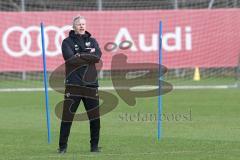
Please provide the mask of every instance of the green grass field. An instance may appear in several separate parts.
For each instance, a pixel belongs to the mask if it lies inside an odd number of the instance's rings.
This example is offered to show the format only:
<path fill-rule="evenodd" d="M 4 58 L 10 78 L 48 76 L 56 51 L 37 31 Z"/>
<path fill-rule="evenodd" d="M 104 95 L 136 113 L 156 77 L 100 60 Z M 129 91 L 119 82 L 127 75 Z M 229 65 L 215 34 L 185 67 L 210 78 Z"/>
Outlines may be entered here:
<path fill-rule="evenodd" d="M 184 78 L 172 79 L 163 79 L 166 81 L 174 85 L 195 85 L 193 86 L 200 85 L 233 85 L 240 82 L 234 77 L 213 77 L 209 78 L 203 78 L 199 81 L 194 81 L 191 79 Z M 9 88 L 39 88 L 43 87 L 43 81 L 41 80 L 27 79 L 29 80 L 13 79 L 7 79 L 5 80 L 0 78 L 0 89 Z M 101 79 L 100 78 L 99 83 L 101 87 L 108 86 L 112 86 L 112 82 L 111 79 L 107 78 L 108 79 Z"/>
<path fill-rule="evenodd" d="M 41 160 L 74 160 L 87 159 L 106 160 L 110 159 L 119 160 L 130 160 L 159 159 L 164 160 L 168 159 L 175 160 L 233 160 L 240 159 L 240 108 L 240 89 L 229 89 L 225 90 L 175 90 L 163 96 L 163 118 L 162 139 L 157 142 L 157 123 L 154 118 L 150 120 L 149 115 L 153 115 L 157 113 L 157 97 L 141 99 L 138 99 L 136 106 L 130 107 L 120 100 L 117 108 L 101 118 L 101 136 L 100 145 L 102 148 L 102 152 L 98 154 L 89 153 L 89 129 L 88 122 L 74 122 L 69 141 L 69 145 L 68 152 L 64 155 L 58 155 L 56 151 L 58 146 L 59 126 L 60 122 L 56 117 L 54 113 L 55 104 L 61 100 L 63 96 L 54 92 L 50 92 L 52 143 L 47 144 L 47 135 L 44 96 L 42 92 L 10 92 L 0 93 L 1 101 L 0 111 L 1 115 L 0 135 L 0 159 L 28 160 L 32 159 Z M 83 107 L 81 104 L 79 112 L 83 111 Z"/>

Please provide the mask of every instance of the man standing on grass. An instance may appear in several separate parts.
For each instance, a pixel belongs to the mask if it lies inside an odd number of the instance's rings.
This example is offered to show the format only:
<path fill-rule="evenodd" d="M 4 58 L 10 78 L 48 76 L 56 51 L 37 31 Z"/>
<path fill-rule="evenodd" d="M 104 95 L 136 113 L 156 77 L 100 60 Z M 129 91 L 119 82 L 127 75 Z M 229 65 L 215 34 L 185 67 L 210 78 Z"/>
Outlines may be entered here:
<path fill-rule="evenodd" d="M 90 152 L 100 152 L 98 145 L 99 141 L 100 129 L 99 99 L 98 94 L 98 88 L 97 71 L 94 63 L 98 63 L 102 54 L 97 42 L 86 29 L 86 20 L 83 16 L 78 16 L 73 19 L 73 30 L 69 31 L 69 36 L 63 40 L 62 45 L 62 49 L 63 57 L 65 61 L 66 74 L 65 85 L 65 92 L 63 108 L 60 131 L 59 144 L 58 153 L 65 153 L 67 150 L 67 145 L 71 127 L 74 116 L 79 105 L 82 100 L 87 113 L 90 124 Z"/>

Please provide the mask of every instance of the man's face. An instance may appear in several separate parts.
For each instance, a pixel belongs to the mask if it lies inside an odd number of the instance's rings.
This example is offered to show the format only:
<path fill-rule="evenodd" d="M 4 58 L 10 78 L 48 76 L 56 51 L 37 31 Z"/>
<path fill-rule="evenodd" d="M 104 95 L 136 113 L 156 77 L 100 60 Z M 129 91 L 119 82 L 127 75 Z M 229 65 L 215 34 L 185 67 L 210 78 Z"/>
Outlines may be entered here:
<path fill-rule="evenodd" d="M 80 19 L 76 21 L 75 20 L 75 25 L 74 29 L 77 34 L 84 34 L 86 29 L 86 20 L 84 19 Z"/>

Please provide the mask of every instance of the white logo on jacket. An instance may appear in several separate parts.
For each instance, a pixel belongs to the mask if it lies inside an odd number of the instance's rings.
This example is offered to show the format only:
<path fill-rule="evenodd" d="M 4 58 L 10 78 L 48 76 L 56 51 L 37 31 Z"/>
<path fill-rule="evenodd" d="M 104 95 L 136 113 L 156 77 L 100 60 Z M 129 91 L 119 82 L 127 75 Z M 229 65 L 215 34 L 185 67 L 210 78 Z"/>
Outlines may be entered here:
<path fill-rule="evenodd" d="M 89 42 L 85 42 L 85 45 L 86 47 L 90 47 L 91 43 Z"/>

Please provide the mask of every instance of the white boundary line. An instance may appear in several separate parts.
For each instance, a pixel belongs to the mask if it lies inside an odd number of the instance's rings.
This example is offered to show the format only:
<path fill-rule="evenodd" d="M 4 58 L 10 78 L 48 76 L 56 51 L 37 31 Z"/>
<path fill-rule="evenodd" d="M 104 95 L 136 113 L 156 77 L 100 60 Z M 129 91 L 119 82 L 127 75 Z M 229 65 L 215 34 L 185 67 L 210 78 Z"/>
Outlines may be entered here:
<path fill-rule="evenodd" d="M 217 85 L 213 86 L 209 85 L 199 85 L 195 86 L 191 85 L 185 86 L 173 86 L 173 89 L 205 89 L 223 89 L 236 88 L 239 86 L 236 84 L 234 85 Z M 3 88 L 1 89 L 0 87 L 0 92 L 29 92 L 44 91 L 44 88 Z M 140 87 L 135 87 L 134 90 L 148 90 L 155 89 L 158 87 L 150 86 L 142 86 Z M 112 86 L 107 86 L 109 87 L 99 87 L 99 90 L 107 90 L 111 91 L 116 89 Z M 53 89 L 52 88 L 48 88 L 49 91 L 53 91 Z M 118 89 L 122 89 L 125 87 L 120 88 Z"/>

